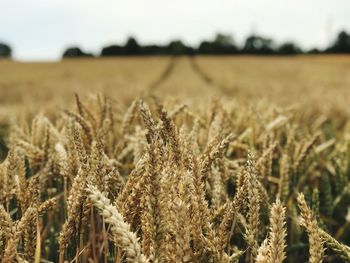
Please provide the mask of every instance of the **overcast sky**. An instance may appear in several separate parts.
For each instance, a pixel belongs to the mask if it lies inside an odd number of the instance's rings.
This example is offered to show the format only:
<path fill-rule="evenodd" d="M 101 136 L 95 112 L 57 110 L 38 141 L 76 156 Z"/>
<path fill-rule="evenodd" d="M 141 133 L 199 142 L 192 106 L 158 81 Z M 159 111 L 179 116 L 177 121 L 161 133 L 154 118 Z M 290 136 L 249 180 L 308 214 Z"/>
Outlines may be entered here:
<path fill-rule="evenodd" d="M 172 0 L 49 0 L 0 0 L 0 42 L 7 42 L 13 47 L 15 58 L 21 60 L 52 60 L 59 59 L 65 47 L 73 45 L 77 45 L 88 51 L 98 53 L 102 46 L 114 43 L 123 44 L 127 36 L 135 36 L 140 43 L 166 43 L 170 40 L 180 38 L 189 44 L 195 45 L 204 39 L 211 39 L 218 32 L 231 34 L 239 45 L 249 33 L 255 32 L 274 39 L 278 42 L 290 40 L 297 41 L 303 48 L 318 47 L 324 47 L 341 28 L 350 31 L 350 0 Z"/>

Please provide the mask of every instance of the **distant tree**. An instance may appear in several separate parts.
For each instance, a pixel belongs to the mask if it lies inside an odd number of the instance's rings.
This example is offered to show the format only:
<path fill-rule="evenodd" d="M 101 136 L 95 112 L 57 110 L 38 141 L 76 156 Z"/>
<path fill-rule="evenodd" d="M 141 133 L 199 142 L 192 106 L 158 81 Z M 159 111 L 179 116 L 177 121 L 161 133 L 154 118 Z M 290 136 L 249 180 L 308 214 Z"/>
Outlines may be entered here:
<path fill-rule="evenodd" d="M 124 47 L 125 53 L 125 55 L 137 55 L 141 54 L 141 49 L 135 38 L 131 37 L 127 40 L 127 41 Z"/>
<path fill-rule="evenodd" d="M 200 45 L 197 50 L 199 54 L 233 54 L 237 53 L 238 50 L 234 43 L 232 36 L 225 34 L 218 33 L 213 42 L 207 41 L 203 41 Z"/>
<path fill-rule="evenodd" d="M 187 46 L 180 40 L 175 40 L 170 42 L 166 49 L 168 54 L 173 55 L 189 55 L 193 54 L 193 48 Z"/>
<path fill-rule="evenodd" d="M 214 46 L 216 50 L 217 54 L 232 54 L 237 53 L 237 47 L 236 47 L 232 36 L 227 34 L 218 33 L 215 38 L 214 42 Z"/>
<path fill-rule="evenodd" d="M 227 34 L 218 33 L 215 38 L 214 43 L 219 46 L 224 47 L 230 47 L 234 45 L 234 41 L 232 36 Z"/>
<path fill-rule="evenodd" d="M 197 50 L 197 53 L 202 54 L 214 54 L 216 51 L 215 44 L 214 46 L 213 42 L 208 41 L 204 41 L 202 42 L 201 42 Z"/>
<path fill-rule="evenodd" d="M 0 43 L 0 58 L 10 58 L 12 54 L 12 50 L 10 46 L 6 44 L 2 43 Z"/>
<path fill-rule="evenodd" d="M 125 55 L 125 51 L 124 47 L 123 47 L 119 45 L 110 45 L 112 46 L 103 47 L 102 51 L 101 52 L 101 56 L 120 56 Z"/>
<path fill-rule="evenodd" d="M 246 39 L 245 44 L 242 51 L 247 54 L 272 54 L 274 53 L 273 42 L 271 39 L 262 37 L 262 36 L 261 36 L 254 35 L 250 36 Z"/>
<path fill-rule="evenodd" d="M 163 46 L 155 45 L 146 45 L 141 47 L 141 54 L 146 55 L 163 55 L 167 54 L 167 47 Z"/>
<path fill-rule="evenodd" d="M 63 54 L 63 58 L 73 58 L 86 57 L 90 57 L 94 56 L 92 54 L 83 52 L 79 47 L 70 47 L 66 49 Z"/>
<path fill-rule="evenodd" d="M 278 54 L 285 55 L 293 55 L 302 53 L 302 52 L 301 48 L 296 45 L 295 43 L 291 42 L 287 42 L 279 46 L 277 50 Z"/>
<path fill-rule="evenodd" d="M 313 48 L 308 51 L 306 52 L 309 54 L 319 54 L 323 52 L 317 48 Z"/>
<path fill-rule="evenodd" d="M 326 50 L 327 52 L 336 53 L 350 53 L 350 36 L 347 32 L 343 31 L 341 31 L 338 35 L 336 40 L 333 45 Z"/>

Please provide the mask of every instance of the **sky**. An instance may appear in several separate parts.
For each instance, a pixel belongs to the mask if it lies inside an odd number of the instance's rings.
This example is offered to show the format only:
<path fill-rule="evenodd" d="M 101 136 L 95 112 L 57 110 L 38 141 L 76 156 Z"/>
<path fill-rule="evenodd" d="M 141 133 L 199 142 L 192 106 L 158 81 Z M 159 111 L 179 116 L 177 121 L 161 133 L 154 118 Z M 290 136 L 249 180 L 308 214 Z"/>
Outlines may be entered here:
<path fill-rule="evenodd" d="M 171 0 L 47 0 L 0 0 L 0 42 L 8 43 L 13 49 L 14 58 L 22 61 L 56 60 L 60 58 L 65 48 L 69 46 L 78 46 L 89 52 L 98 54 L 103 46 L 116 43 L 123 44 L 128 36 L 134 36 L 142 44 L 158 43 L 165 44 L 174 39 L 181 39 L 187 44 L 198 45 L 200 41 L 213 39 L 214 35 L 219 32 L 231 34 L 237 44 L 242 44 L 249 34 L 254 33 L 273 38 L 278 44 L 287 41 L 294 41 L 304 48 L 319 47 L 325 47 L 336 35 L 341 30 L 350 30 L 350 0 L 344 0 Z"/>

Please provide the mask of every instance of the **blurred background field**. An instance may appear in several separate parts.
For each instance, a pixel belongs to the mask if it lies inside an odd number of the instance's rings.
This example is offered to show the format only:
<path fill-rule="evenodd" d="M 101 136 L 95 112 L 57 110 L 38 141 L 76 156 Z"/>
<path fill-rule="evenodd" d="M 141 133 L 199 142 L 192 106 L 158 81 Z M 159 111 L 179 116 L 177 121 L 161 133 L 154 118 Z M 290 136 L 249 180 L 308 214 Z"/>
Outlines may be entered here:
<path fill-rule="evenodd" d="M 32 112 L 43 111 L 49 112 L 69 106 L 74 102 L 74 92 L 85 95 L 101 92 L 127 106 L 136 96 L 151 95 L 178 98 L 188 103 L 211 98 L 215 98 L 247 100 L 253 102 L 262 98 L 273 104 L 287 106 L 296 106 L 305 107 L 306 112 L 311 107 L 326 111 L 342 111 L 344 115 L 349 113 L 347 102 L 350 98 L 350 56 L 338 56 L 322 55 L 320 56 L 295 56 L 277 57 L 231 56 L 157 57 L 127 57 L 94 59 L 90 58 L 76 60 L 68 59 L 59 62 L 45 63 L 22 63 L 4 60 L 0 61 L 0 115 L 3 120 L 15 111 L 17 116 Z"/>
<path fill-rule="evenodd" d="M 36 114 L 42 113 L 51 118 L 56 118 L 64 109 L 71 108 L 75 102 L 74 93 L 85 99 L 99 94 L 104 95 L 113 101 L 113 108 L 126 109 L 136 97 L 154 97 L 187 105 L 194 109 L 206 110 L 214 100 L 234 102 L 251 107 L 254 112 L 258 104 L 266 104 L 275 108 L 291 110 L 297 112 L 309 123 L 323 119 L 331 118 L 335 129 L 345 125 L 350 114 L 348 103 L 350 99 L 350 57 L 345 55 L 303 55 L 299 56 L 140 56 L 101 58 L 64 59 L 58 62 L 19 62 L 11 60 L 0 60 L 0 152 L 7 153 L 4 139 L 11 124 L 30 121 Z"/>

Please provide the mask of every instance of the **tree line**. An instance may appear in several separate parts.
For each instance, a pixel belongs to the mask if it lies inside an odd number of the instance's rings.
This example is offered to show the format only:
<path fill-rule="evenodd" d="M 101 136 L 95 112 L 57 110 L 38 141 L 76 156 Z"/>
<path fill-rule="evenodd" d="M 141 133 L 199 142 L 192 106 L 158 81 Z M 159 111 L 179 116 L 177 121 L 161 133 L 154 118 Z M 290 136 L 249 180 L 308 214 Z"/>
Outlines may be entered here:
<path fill-rule="evenodd" d="M 272 39 L 257 35 L 252 35 L 247 38 L 242 46 L 236 45 L 232 36 L 225 34 L 217 34 L 213 40 L 209 41 L 202 41 L 199 46 L 195 47 L 184 44 L 181 40 L 176 40 L 172 41 L 167 45 L 140 45 L 135 38 L 131 37 L 128 39 L 124 45 L 112 45 L 104 47 L 102 49 L 99 56 L 103 57 L 114 56 L 129 56 L 134 55 L 138 56 L 147 55 L 240 55 L 286 55 L 309 54 L 319 54 L 324 53 L 335 54 L 333 53 L 343 54 L 350 53 L 350 34 L 344 31 L 341 31 L 333 42 L 325 49 L 321 50 L 314 48 L 310 50 L 304 50 L 295 43 L 293 42 L 286 42 L 277 46 Z M 79 47 L 70 47 L 63 52 L 63 57 L 90 57 L 94 54 L 83 52 Z"/>
<path fill-rule="evenodd" d="M 343 54 L 350 53 L 350 35 L 345 31 L 341 31 L 330 45 L 330 46 L 322 50 L 318 49 L 304 50 L 293 42 L 288 42 L 278 45 L 271 39 L 255 34 L 248 37 L 242 46 L 236 45 L 231 35 L 223 34 L 217 34 L 213 40 L 207 41 L 202 41 L 199 46 L 195 47 L 184 44 L 181 40 L 175 40 L 166 45 L 140 45 L 135 38 L 130 37 L 124 45 L 110 45 L 103 48 L 98 56 L 104 57 L 113 56 L 131 56 L 154 55 L 237 55 L 241 54 L 252 55 L 286 55 L 309 54 Z M 69 47 L 63 52 L 62 58 L 88 57 L 95 57 L 96 55 L 84 51 L 78 47 Z M 4 43 L 0 43 L 0 58 L 5 57 L 10 58 L 12 54 L 12 50 L 10 46 Z"/>

